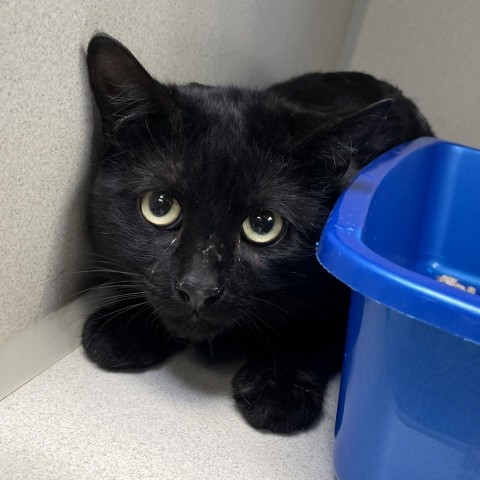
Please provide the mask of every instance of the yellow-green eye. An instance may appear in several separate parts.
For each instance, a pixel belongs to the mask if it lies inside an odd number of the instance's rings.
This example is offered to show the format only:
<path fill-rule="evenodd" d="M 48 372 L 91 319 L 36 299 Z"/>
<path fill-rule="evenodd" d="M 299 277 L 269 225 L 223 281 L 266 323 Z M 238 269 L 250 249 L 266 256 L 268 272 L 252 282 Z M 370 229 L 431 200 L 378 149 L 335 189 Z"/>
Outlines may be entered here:
<path fill-rule="evenodd" d="M 278 214 L 269 210 L 264 210 L 258 211 L 246 218 L 242 225 L 243 234 L 246 239 L 254 243 L 263 244 L 271 243 L 281 235 L 284 223 L 282 217 Z"/>
<path fill-rule="evenodd" d="M 155 225 L 161 227 L 167 227 L 175 223 L 179 219 L 181 212 L 181 208 L 177 200 L 171 196 L 163 192 L 147 192 L 142 196 L 141 203 L 141 211 L 146 220 Z"/>

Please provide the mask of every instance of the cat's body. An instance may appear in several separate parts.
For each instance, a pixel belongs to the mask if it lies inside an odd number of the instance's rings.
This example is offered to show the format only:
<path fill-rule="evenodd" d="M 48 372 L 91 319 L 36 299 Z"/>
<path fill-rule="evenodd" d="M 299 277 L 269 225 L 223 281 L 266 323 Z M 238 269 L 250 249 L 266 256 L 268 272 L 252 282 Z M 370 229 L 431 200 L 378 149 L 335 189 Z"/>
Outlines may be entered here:
<path fill-rule="evenodd" d="M 89 199 L 88 222 L 91 244 L 106 281 L 120 289 L 118 300 L 91 315 L 84 326 L 83 344 L 89 357 L 104 368 L 143 368 L 161 361 L 187 344 L 226 340 L 244 346 L 250 358 L 233 379 L 234 398 L 249 424 L 276 432 L 291 432 L 309 427 L 320 414 L 327 379 L 340 366 L 348 304 L 348 290 L 327 274 L 315 261 L 315 243 L 335 199 L 356 172 L 369 161 L 395 145 L 433 132 L 414 105 L 393 87 L 370 76 L 356 73 L 309 74 L 262 91 L 225 87 L 163 85 L 153 80 L 125 48 L 107 36 L 96 36 L 90 44 L 88 56 L 90 79 L 102 119 L 106 143 L 105 154 L 95 163 Z"/>

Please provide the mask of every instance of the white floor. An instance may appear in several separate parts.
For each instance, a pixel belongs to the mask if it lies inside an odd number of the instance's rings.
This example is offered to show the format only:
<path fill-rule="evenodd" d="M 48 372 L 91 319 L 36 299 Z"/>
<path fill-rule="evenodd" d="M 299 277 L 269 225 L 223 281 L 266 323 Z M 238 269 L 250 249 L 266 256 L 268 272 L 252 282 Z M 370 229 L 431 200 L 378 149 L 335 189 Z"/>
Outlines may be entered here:
<path fill-rule="evenodd" d="M 235 409 L 230 394 L 230 382 L 237 365 L 212 366 L 199 362 L 196 356 L 188 353 L 177 356 L 164 366 L 142 373 L 112 373 L 101 371 L 85 359 L 80 348 L 0 402 L 0 480 L 83 480 L 139 480 L 148 479 L 171 480 L 333 480 L 331 457 L 335 411 L 338 392 L 338 378 L 331 382 L 326 400 L 324 417 L 313 430 L 293 436 L 283 436 L 261 433 L 250 428 Z"/>

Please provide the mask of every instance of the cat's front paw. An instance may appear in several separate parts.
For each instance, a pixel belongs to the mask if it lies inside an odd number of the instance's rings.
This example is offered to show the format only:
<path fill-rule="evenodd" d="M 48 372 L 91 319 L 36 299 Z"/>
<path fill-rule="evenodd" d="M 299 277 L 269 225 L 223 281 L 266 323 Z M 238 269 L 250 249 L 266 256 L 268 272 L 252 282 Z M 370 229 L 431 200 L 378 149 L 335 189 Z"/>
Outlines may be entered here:
<path fill-rule="evenodd" d="M 267 430 L 277 433 L 291 433 L 304 430 L 311 426 L 320 416 L 328 376 L 323 372 L 316 372 L 296 364 L 276 366 L 271 363 L 260 361 L 250 361 L 240 369 L 233 380 L 234 398 L 239 409 L 249 424 L 257 429 Z"/>
<path fill-rule="evenodd" d="M 162 361 L 182 347 L 169 334 L 162 325 L 152 323 L 149 312 L 117 305 L 113 307 L 103 307 L 91 314 L 87 319 L 83 327 L 82 336 L 82 344 L 88 358 L 96 363 L 102 368 L 110 370 L 134 370 L 143 369 Z"/>

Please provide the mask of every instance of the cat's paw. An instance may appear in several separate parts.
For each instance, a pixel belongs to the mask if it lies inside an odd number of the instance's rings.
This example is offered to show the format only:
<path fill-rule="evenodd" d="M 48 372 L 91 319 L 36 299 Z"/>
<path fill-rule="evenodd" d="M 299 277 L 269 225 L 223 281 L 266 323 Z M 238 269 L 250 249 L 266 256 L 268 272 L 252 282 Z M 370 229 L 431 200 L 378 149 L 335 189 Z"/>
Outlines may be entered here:
<path fill-rule="evenodd" d="M 277 433 L 291 433 L 307 429 L 319 418 L 322 408 L 324 394 L 327 382 L 327 375 L 322 372 L 314 372 L 298 365 L 284 365 L 276 367 L 270 363 L 259 361 L 250 361 L 240 369 L 233 380 L 234 398 L 239 409 L 249 424 L 257 429 L 267 430 Z"/>
<path fill-rule="evenodd" d="M 114 307 L 104 307 L 91 314 L 87 319 L 83 327 L 82 336 L 82 344 L 88 358 L 96 363 L 102 368 L 110 370 L 137 370 L 146 368 L 162 361 L 183 346 L 172 339 L 163 326 L 159 324 L 152 324 L 148 319 L 150 312 L 141 312 L 134 308 L 128 309 L 116 306 Z"/>

